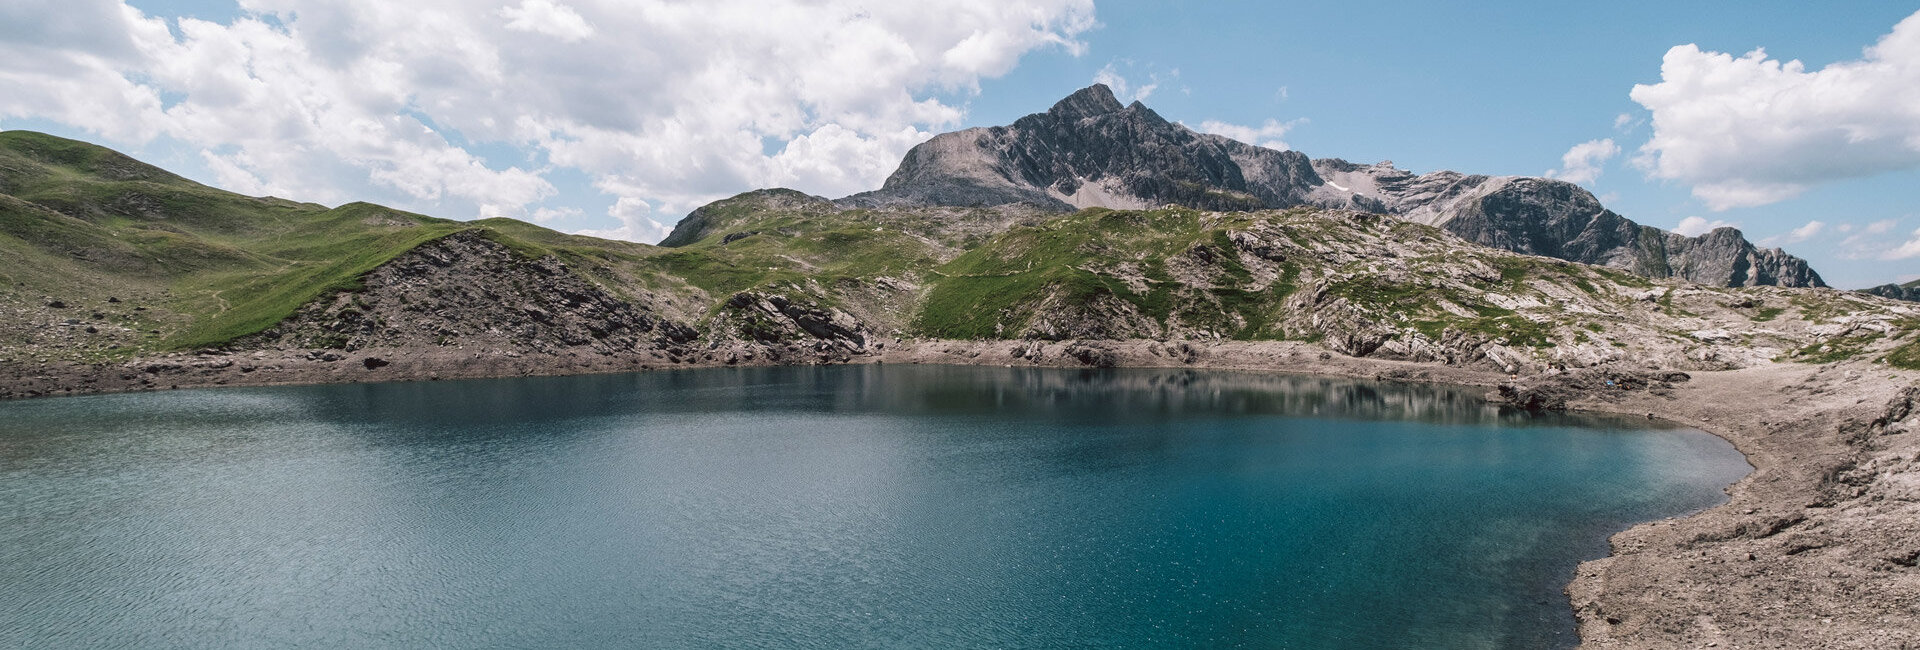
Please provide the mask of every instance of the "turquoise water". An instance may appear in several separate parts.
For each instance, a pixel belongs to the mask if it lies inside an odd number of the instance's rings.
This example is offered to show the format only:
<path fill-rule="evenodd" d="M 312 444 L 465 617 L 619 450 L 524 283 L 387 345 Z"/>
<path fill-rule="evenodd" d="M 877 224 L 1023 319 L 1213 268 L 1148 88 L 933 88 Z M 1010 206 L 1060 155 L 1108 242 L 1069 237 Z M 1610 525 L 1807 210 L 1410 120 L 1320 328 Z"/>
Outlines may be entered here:
<path fill-rule="evenodd" d="M 1562 588 L 1579 560 L 1604 555 L 1607 535 L 1635 522 L 1712 506 L 1749 467 L 1729 444 L 1700 432 L 1622 418 L 1507 413 L 1478 400 L 1478 390 L 1254 374 L 891 366 L 674 371 L 628 375 L 397 384 L 207 390 L 0 402 L 0 647 L 504 647 L 789 648 L 1044 647 L 1538 648 L 1573 644 L 1573 622 Z"/>

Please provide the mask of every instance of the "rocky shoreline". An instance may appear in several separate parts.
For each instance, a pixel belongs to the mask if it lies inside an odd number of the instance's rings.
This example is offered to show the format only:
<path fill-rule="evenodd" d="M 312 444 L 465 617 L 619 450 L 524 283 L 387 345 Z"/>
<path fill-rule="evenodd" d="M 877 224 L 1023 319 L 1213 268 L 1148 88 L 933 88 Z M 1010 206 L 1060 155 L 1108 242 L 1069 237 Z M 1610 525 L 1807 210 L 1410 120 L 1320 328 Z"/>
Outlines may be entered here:
<path fill-rule="evenodd" d="M 1682 517 L 1644 523 L 1611 537 L 1612 555 L 1583 563 L 1567 589 L 1585 648 L 1920 648 L 1920 485 L 1920 374 L 1862 362 L 1825 364 L 1767 363 L 1739 370 L 1674 373 L 1615 366 L 1519 377 L 1486 369 L 1351 357 L 1299 342 L 1018 341 L 874 341 L 865 354 L 829 344 L 666 345 L 640 352 L 609 354 L 566 350 L 546 354 L 507 348 L 365 348 L 348 352 L 304 349 L 204 350 L 109 364 L 0 364 L 0 399 L 199 387 L 403 381 L 618 372 L 709 366 L 901 363 L 1077 367 L 1152 367 L 1251 370 L 1488 387 L 1491 397 L 1517 404 L 1646 415 L 1696 427 L 1731 441 L 1756 469 L 1730 488 L 1727 504 Z"/>

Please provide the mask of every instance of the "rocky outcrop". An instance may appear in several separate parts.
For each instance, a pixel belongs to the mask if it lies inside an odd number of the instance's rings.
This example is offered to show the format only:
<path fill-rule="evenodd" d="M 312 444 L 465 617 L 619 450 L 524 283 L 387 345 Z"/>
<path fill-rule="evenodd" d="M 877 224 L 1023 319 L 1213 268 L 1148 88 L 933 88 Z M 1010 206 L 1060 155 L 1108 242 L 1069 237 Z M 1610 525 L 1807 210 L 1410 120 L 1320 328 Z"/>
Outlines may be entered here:
<path fill-rule="evenodd" d="M 715 330 L 733 334 L 740 339 L 766 344 L 790 344 L 798 342 L 816 346 L 819 351 L 835 349 L 851 353 L 866 352 L 873 335 L 867 325 L 842 310 L 777 294 L 757 291 L 734 293 L 711 324 Z"/>
<path fill-rule="evenodd" d="M 1447 230 L 1473 243 L 1514 251 L 1618 268 L 1651 278 L 1675 278 L 1715 286 L 1768 286 L 1818 287 L 1826 285 L 1805 261 L 1777 249 L 1759 249 L 1734 228 L 1721 228 L 1694 238 L 1639 224 L 1608 210 L 1590 192 L 1572 183 L 1544 178 L 1465 175 L 1446 171 L 1417 175 L 1385 163 L 1363 166 L 1336 159 L 1314 160 L 1314 166 L 1328 182 L 1315 193 L 1315 201 L 1389 213 Z"/>
<path fill-rule="evenodd" d="M 292 347 L 350 352 L 367 348 L 432 350 L 445 347 L 551 354 L 565 350 L 590 351 L 605 355 L 684 346 L 699 336 L 691 327 L 662 318 L 645 307 L 623 300 L 572 273 L 567 266 L 551 256 L 531 260 L 476 231 L 462 231 L 418 247 L 365 275 L 362 288 L 309 303 L 289 318 L 259 334 L 237 341 L 234 347 Z"/>
<path fill-rule="evenodd" d="M 1634 391 L 1646 391 L 1663 396 L 1670 395 L 1676 384 L 1690 381 L 1691 375 L 1677 371 L 1649 371 L 1617 364 L 1530 377 L 1526 380 L 1502 384 L 1486 396 L 1490 400 L 1532 411 L 1565 410 L 1571 401 L 1586 398 L 1610 401 Z"/>
<path fill-rule="evenodd" d="M 1912 302 L 1920 302 L 1920 280 L 1902 285 L 1890 283 L 1862 290 L 1863 292 L 1883 297 Z"/>
<path fill-rule="evenodd" d="M 1104 85 L 1094 85 L 1063 99 L 1048 111 L 1023 117 L 1010 126 L 978 128 L 943 134 L 911 150 L 881 189 L 838 200 L 843 207 L 1028 205 L 1060 212 L 1089 207 L 1140 209 L 1172 204 L 1210 210 L 1247 210 L 1312 205 L 1392 214 L 1447 230 L 1473 242 L 1513 251 L 1610 266 L 1653 278 L 1673 277 L 1716 286 L 1825 286 L 1806 262 L 1777 249 L 1759 249 L 1731 228 L 1692 238 L 1636 223 L 1605 208 L 1591 193 L 1571 183 L 1543 178 L 1479 176 L 1443 171 L 1419 176 L 1388 164 L 1359 165 L 1336 159 L 1311 160 L 1300 152 L 1271 150 L 1196 131 L 1168 121 L 1140 103 L 1122 105 Z M 685 225 L 691 233 L 710 218 L 697 212 Z"/>

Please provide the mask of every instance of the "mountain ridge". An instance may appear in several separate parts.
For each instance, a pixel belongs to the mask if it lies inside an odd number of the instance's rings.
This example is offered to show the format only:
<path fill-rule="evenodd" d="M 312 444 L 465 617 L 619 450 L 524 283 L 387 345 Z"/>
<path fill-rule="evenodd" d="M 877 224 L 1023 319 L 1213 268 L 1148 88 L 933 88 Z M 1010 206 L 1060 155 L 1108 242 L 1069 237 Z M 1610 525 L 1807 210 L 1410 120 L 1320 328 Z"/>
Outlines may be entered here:
<path fill-rule="evenodd" d="M 1912 302 L 1920 302 L 1920 279 L 1902 284 L 1889 283 L 1861 290 L 1866 293 L 1894 299 Z"/>
<path fill-rule="evenodd" d="M 938 135 L 909 151 L 880 189 L 844 197 L 836 203 L 848 207 L 958 206 L 973 207 L 1020 204 L 1059 213 L 1087 207 L 1141 209 L 1170 204 L 1208 210 L 1254 210 L 1312 206 L 1386 213 L 1442 228 L 1473 242 L 1518 252 L 1615 267 L 1653 278 L 1674 277 L 1712 286 L 1827 286 L 1806 262 L 1779 249 L 1759 249 L 1736 230 L 1724 229 L 1692 237 L 1637 223 L 1605 208 L 1590 192 L 1571 183 L 1547 178 L 1473 175 L 1444 170 L 1419 176 L 1386 163 L 1360 165 L 1337 159 L 1312 159 L 1300 152 L 1269 149 L 1195 131 L 1166 120 L 1139 102 L 1123 106 L 1105 85 L 1095 84 L 1067 96 L 1047 111 L 1022 117 L 1009 126 L 975 128 Z"/>
<path fill-rule="evenodd" d="M 1736 367 L 1776 357 L 1815 361 L 1882 354 L 1908 364 L 1908 324 L 1854 292 L 1750 293 L 1646 280 L 1630 273 L 1475 244 L 1443 228 L 1362 209 L 1303 204 L 1286 210 L 1086 209 L 1064 214 L 1030 204 L 977 207 L 890 205 L 859 207 L 786 189 L 759 190 L 704 206 L 677 226 L 670 248 L 568 235 L 506 218 L 458 223 L 357 202 L 335 208 L 233 194 L 180 179 L 100 147 L 38 134 L 8 132 L 0 137 L 0 204 L 0 250 L 34 262 L 0 269 L 0 348 L 96 361 L 199 347 L 314 349 L 303 353 L 320 360 L 381 348 L 433 358 L 474 345 L 481 356 L 544 355 L 647 363 L 844 361 L 914 337 L 963 340 L 1305 341 L 1344 354 L 1499 368 L 1584 367 L 1630 357 L 1683 368 Z M 1055 107 L 1061 118 L 1028 121 L 1020 129 L 1066 129 L 1117 118 L 1166 139 L 1142 158 L 1171 160 L 1181 178 L 1230 183 L 1226 190 L 1152 177 L 1102 179 L 1110 187 L 1240 202 L 1291 184 L 1235 171 L 1251 156 L 1294 162 L 1301 178 L 1319 174 L 1302 154 L 1261 149 L 1213 136 L 1174 131 L 1147 108 L 1083 96 Z M 1414 188 L 1411 174 L 1318 161 L 1349 192 L 1363 182 Z M 1034 161 L 1033 170 L 1098 170 L 1104 159 L 1070 151 Z M 1481 187 L 1491 179 L 1450 173 L 1428 179 L 1449 187 Z M 1874 318 L 1835 321 L 1832 315 L 1858 312 Z M 1792 330 L 1780 328 L 1795 307 Z"/>

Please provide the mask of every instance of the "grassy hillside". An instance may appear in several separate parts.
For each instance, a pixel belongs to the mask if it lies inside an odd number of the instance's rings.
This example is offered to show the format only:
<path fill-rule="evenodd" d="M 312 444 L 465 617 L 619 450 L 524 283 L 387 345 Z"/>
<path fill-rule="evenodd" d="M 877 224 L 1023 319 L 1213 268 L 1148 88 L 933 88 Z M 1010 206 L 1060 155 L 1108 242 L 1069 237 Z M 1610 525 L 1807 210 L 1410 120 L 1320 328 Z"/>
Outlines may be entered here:
<path fill-rule="evenodd" d="M 995 338 L 1025 329 L 1042 309 L 1065 310 L 1086 308 L 1107 300 L 1127 304 L 1163 331 L 1183 325 L 1216 328 L 1236 338 L 1279 338 L 1281 334 L 1270 329 L 1270 317 L 1293 291 L 1298 265 L 1281 263 L 1277 271 L 1258 279 L 1241 260 L 1230 233 L 1257 218 L 1247 213 L 1214 214 L 1188 210 L 1168 210 L 1144 212 L 1091 209 L 1035 226 L 1016 228 L 940 268 L 938 281 L 916 323 L 926 335 L 950 338 Z M 1191 281 L 1176 281 L 1175 272 L 1185 272 Z"/>
<path fill-rule="evenodd" d="M 1306 340 L 1346 353 L 1430 360 L 1487 358 L 1499 364 L 1536 363 L 1586 365 L 1619 359 L 1668 359 L 1694 367 L 1730 367 L 1772 358 L 1811 363 L 1866 357 L 1909 368 L 1920 358 L 1920 312 L 1847 291 L 1770 288 L 1723 288 L 1649 280 L 1622 271 L 1469 245 L 1437 229 L 1380 215 L 1311 209 L 1223 213 L 1178 209 L 1139 211 L 1089 209 L 1031 226 L 1012 228 L 938 268 L 914 322 L 918 333 L 935 338 L 1010 339 Z"/>
<path fill-rule="evenodd" d="M 0 267 L 0 298 L 22 309 L 55 305 L 141 334 L 134 340 L 114 339 L 119 351 L 184 348 L 224 341 L 268 327 L 322 293 L 353 287 L 356 277 L 422 242 L 473 226 L 361 203 L 332 208 L 277 199 L 246 197 L 197 184 L 101 147 L 26 131 L 0 132 L 0 253 L 8 262 Z M 11 322 L 7 334 L 17 339 L 44 337 L 48 322 Z"/>
<path fill-rule="evenodd" d="M 363 275 L 423 243 L 470 229 L 529 258 L 549 256 L 644 312 L 699 328 L 710 343 L 753 340 L 791 344 L 828 330 L 952 339 L 1306 340 L 1349 354 L 1435 360 L 1589 364 L 1624 358 L 1665 358 L 1704 368 L 1778 358 L 1820 363 L 1863 357 L 1920 366 L 1919 312 L 1852 292 L 1767 288 L 1729 289 L 1648 280 L 1619 271 L 1473 246 L 1437 229 L 1381 215 L 1310 209 L 1250 212 L 1086 210 L 1064 215 L 967 208 L 848 209 L 789 189 L 753 191 L 699 209 L 668 248 L 570 235 L 506 218 L 459 223 L 357 202 L 336 208 L 235 194 L 200 185 L 100 147 L 30 132 L 0 132 L 0 355 L 98 360 L 152 351 L 210 346 L 264 330 L 328 293 L 356 289 Z"/>
<path fill-rule="evenodd" d="M 528 257 L 554 256 L 617 295 L 692 322 L 711 316 L 734 293 L 752 290 L 794 295 L 816 304 L 910 310 L 911 305 L 870 296 L 875 283 L 911 280 L 954 253 L 927 237 L 903 232 L 886 215 L 784 201 L 796 192 L 758 192 L 710 208 L 734 228 L 673 249 L 566 234 L 508 218 L 458 223 L 359 202 L 334 208 L 270 198 L 254 198 L 206 187 L 98 146 L 32 132 L 0 131 L 0 256 L 8 261 L 0 267 L 0 345 L 39 344 L 94 358 L 216 344 L 265 329 L 321 295 L 355 288 L 360 275 L 427 241 L 472 228 Z M 91 337 L 74 334 L 81 325 L 105 332 Z"/>
<path fill-rule="evenodd" d="M 1248 340 L 1302 339 L 1323 336 L 1325 328 L 1289 326 L 1290 316 L 1311 304 L 1338 298 L 1359 313 L 1388 312 L 1436 340 L 1448 329 L 1538 339 L 1540 328 L 1499 303 L 1514 301 L 1499 291 L 1528 292 L 1522 281 L 1559 283 L 1573 291 L 1594 291 L 1593 282 L 1612 282 L 1581 267 L 1486 249 L 1462 256 L 1437 245 L 1446 235 L 1422 225 L 1364 215 L 1340 221 L 1312 209 L 1246 213 L 1209 213 L 1190 210 L 1124 211 L 1092 209 L 1034 227 L 1017 228 L 945 265 L 917 323 L 929 335 L 958 338 L 993 338 L 1031 329 L 1035 319 L 1056 319 L 1077 310 L 1118 307 L 1144 318 L 1155 332 Z M 1305 283 L 1313 283 L 1316 295 L 1288 304 Z M 1460 268 L 1480 270 L 1456 283 Z"/>

